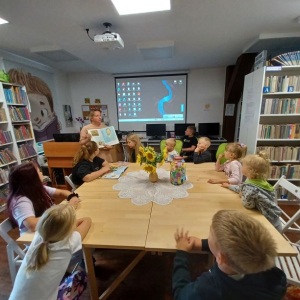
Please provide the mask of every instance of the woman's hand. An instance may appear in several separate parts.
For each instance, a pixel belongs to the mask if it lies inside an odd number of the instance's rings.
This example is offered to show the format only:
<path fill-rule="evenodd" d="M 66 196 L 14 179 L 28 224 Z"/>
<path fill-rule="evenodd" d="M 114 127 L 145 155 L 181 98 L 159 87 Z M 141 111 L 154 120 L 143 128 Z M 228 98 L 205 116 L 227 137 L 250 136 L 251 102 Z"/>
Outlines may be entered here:
<path fill-rule="evenodd" d="M 104 148 L 101 149 L 105 150 L 109 150 L 113 148 L 114 147 L 110 145 L 106 145 L 105 143 Z"/>

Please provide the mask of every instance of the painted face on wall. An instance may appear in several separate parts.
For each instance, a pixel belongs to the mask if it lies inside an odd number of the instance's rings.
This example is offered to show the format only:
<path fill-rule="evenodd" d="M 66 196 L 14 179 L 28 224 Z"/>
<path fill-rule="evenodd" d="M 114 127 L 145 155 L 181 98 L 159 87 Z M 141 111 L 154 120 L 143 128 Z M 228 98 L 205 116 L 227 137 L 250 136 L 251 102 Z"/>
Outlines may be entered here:
<path fill-rule="evenodd" d="M 30 94 L 28 95 L 31 107 L 31 116 L 33 125 L 39 128 L 41 128 L 43 125 L 51 120 L 53 116 L 48 100 L 45 95 L 34 94 Z"/>

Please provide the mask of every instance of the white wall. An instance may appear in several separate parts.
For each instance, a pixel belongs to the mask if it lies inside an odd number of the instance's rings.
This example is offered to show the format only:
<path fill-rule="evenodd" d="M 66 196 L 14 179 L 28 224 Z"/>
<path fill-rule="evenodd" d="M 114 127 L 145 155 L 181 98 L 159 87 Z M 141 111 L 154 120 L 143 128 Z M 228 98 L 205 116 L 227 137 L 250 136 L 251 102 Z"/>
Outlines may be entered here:
<path fill-rule="evenodd" d="M 216 68 L 214 69 L 199 69 L 191 70 L 188 76 L 187 118 L 187 122 L 195 122 L 196 126 L 200 122 L 218 122 L 222 124 L 223 118 L 223 112 L 225 85 L 225 78 L 226 72 L 225 68 Z M 93 72 L 89 73 L 85 73 L 69 74 L 69 81 L 73 104 L 72 108 L 74 117 L 82 116 L 81 105 L 84 105 L 84 98 L 91 98 L 91 104 L 94 104 L 95 98 L 100 98 L 102 104 L 107 104 L 109 112 L 110 124 L 117 128 L 117 112 L 116 107 L 115 84 L 114 78 L 110 75 L 97 72 Z M 205 109 L 206 104 L 210 105 L 209 109 Z M 75 122 L 77 128 L 79 128 L 79 123 Z"/>

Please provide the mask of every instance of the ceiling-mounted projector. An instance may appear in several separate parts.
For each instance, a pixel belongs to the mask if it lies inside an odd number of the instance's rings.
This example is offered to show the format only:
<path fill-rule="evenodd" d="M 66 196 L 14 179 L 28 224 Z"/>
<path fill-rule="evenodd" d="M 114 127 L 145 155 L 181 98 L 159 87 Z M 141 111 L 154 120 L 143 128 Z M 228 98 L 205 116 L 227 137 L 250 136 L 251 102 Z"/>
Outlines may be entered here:
<path fill-rule="evenodd" d="M 122 39 L 118 33 L 115 33 L 110 31 L 110 27 L 113 25 L 110 23 L 105 22 L 103 25 L 106 27 L 106 31 L 102 33 L 104 34 L 94 36 L 94 42 L 99 44 L 100 48 L 109 50 L 122 49 L 124 48 L 124 43 Z"/>

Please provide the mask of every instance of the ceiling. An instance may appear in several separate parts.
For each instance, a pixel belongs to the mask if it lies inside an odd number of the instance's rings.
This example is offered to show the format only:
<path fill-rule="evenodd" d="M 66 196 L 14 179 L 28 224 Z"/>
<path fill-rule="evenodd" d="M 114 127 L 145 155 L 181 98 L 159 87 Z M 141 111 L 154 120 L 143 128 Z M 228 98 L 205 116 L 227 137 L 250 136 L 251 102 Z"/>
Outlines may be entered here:
<path fill-rule="evenodd" d="M 158 12 L 144 14 L 119 16 L 110 0 L 11 0 L 1 1 L 0 16 L 11 23 L 0 26 L 0 49 L 4 50 L 67 72 L 83 72 L 99 70 L 106 73 L 122 73 L 149 72 L 221 67 L 234 64 L 237 58 L 249 44 L 260 34 L 285 33 L 300 33 L 300 24 L 294 20 L 300 15 L 300 0 L 171 0 L 171 11 Z M 124 41 L 126 47 L 122 50 L 108 51 L 100 49 L 98 45 L 88 38 L 84 29 L 89 27 L 91 35 L 100 34 L 105 30 L 102 23 L 106 21 L 113 23 L 112 31 L 119 33 Z M 146 42 L 157 42 L 160 41 L 175 41 L 174 54 L 172 58 L 156 59 L 145 60 L 137 48 L 136 44 Z M 55 62 L 30 51 L 31 47 L 51 46 L 58 47 L 79 59 L 63 62 Z"/>

